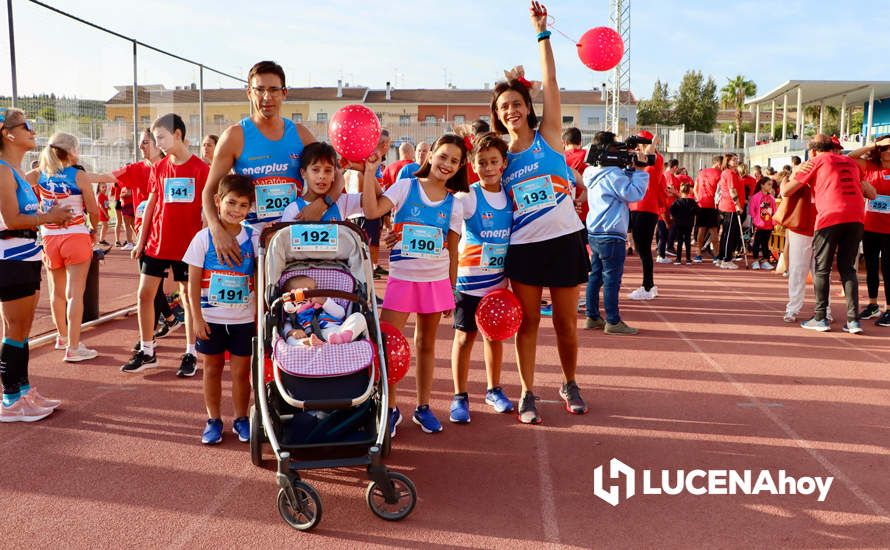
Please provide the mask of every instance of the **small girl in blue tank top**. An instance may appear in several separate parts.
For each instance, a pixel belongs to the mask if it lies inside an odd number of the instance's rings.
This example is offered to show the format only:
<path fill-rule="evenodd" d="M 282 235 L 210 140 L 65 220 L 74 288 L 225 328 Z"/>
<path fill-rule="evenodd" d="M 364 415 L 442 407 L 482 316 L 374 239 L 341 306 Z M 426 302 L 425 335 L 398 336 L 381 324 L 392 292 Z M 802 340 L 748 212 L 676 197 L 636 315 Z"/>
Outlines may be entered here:
<path fill-rule="evenodd" d="M 412 419 L 426 433 L 440 432 L 443 428 L 429 407 L 435 358 L 434 353 L 437 328 L 443 313 L 449 316 L 454 307 L 453 287 L 457 276 L 457 247 L 463 219 L 460 208 L 451 193 L 468 190 L 466 172 L 467 147 L 462 137 L 447 133 L 438 139 L 431 150 L 431 154 L 414 178 L 398 181 L 383 194 L 374 174 L 380 160 L 372 156 L 365 169 L 362 203 L 366 218 L 376 219 L 394 210 L 394 231 L 401 233 L 401 238 L 390 253 L 390 272 L 380 318 L 402 330 L 412 312 L 417 314 L 415 334 L 417 365 L 417 405 Z M 399 408 L 390 409 L 390 425 L 392 434 L 402 419 Z M 395 386 L 390 382 L 391 408 L 395 403 Z"/>

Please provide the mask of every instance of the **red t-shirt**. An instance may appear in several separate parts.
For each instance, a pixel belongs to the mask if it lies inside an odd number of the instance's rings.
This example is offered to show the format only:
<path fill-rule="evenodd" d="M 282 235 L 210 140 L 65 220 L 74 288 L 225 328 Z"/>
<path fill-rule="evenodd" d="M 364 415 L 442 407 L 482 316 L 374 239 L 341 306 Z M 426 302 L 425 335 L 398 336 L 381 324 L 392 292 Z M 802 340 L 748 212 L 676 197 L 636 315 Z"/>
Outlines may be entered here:
<path fill-rule="evenodd" d="M 721 196 L 719 201 L 718 208 L 721 212 L 725 212 L 730 213 L 735 212 L 735 205 L 732 198 L 730 190 L 730 186 L 735 188 L 742 211 L 744 211 L 745 205 L 745 187 L 742 179 L 735 170 L 727 169 L 721 173 L 719 181 L 720 191 Z"/>
<path fill-rule="evenodd" d="M 147 199 L 149 191 L 149 182 L 152 169 L 152 165 L 147 161 L 142 161 L 127 165 L 112 173 L 118 180 L 118 187 L 124 187 L 129 188 L 132 194 L 128 197 L 121 197 L 122 204 L 129 204 L 131 201 L 134 206 L 137 206 Z"/>
<path fill-rule="evenodd" d="M 667 194 L 667 196 L 665 208 L 669 210 L 670 206 L 674 203 L 677 198 L 679 198 L 681 181 L 677 175 L 668 171 L 664 172 L 665 180 L 665 187 L 666 193 L 669 193 L 668 185 L 675 191 L 676 195 Z"/>
<path fill-rule="evenodd" d="M 855 222 L 864 223 L 865 213 L 863 206 L 864 199 L 861 187 L 862 171 L 854 160 L 842 155 L 825 152 L 819 154 L 805 164 L 795 175 L 796 181 L 811 186 L 814 191 L 815 204 L 817 213 L 815 230 L 819 230 L 838 224 Z"/>
<path fill-rule="evenodd" d="M 751 197 L 755 192 L 755 187 L 758 181 L 752 176 L 749 175 L 741 178 L 744 184 L 745 194 L 741 195 L 744 197 Z"/>
<path fill-rule="evenodd" d="M 202 229 L 202 201 L 201 196 L 209 171 L 209 166 L 193 154 L 183 165 L 175 165 L 168 156 L 153 166 L 149 184 L 151 192 L 155 194 L 157 198 L 144 253 L 153 258 L 169 260 L 181 260 L 195 234 Z"/>
<path fill-rule="evenodd" d="M 886 234 L 890 233 L 890 214 L 887 207 L 890 202 L 890 169 L 875 168 L 870 165 L 866 172 L 866 180 L 875 187 L 878 197 L 873 201 L 867 201 L 866 208 L 864 226 L 865 231 L 876 233 Z"/>
<path fill-rule="evenodd" d="M 630 211 L 637 211 L 648 212 L 659 214 L 664 207 L 667 199 L 665 188 L 666 184 L 664 174 L 664 160 L 661 154 L 656 153 L 656 160 L 654 166 L 648 166 L 644 169 L 649 176 L 649 185 L 643 198 L 639 202 L 630 203 L 629 207 Z"/>
<path fill-rule="evenodd" d="M 97 194 L 97 200 L 99 212 L 99 222 L 109 222 L 109 214 L 108 210 L 109 206 L 109 199 L 107 194 L 101 192 Z"/>
<path fill-rule="evenodd" d="M 687 174 L 678 174 L 676 177 L 679 179 L 681 184 L 683 183 L 687 183 L 691 185 L 693 185 L 693 181 L 691 177 Z"/>
<path fill-rule="evenodd" d="M 583 149 L 565 149 L 565 157 L 567 165 L 572 168 L 583 174 L 584 170 L 588 165 L 585 163 L 586 153 Z"/>
<path fill-rule="evenodd" d="M 386 167 L 383 171 L 382 183 L 383 190 L 385 190 L 394 183 L 399 172 L 402 168 L 414 161 L 408 160 L 398 160 L 386 166 Z"/>
<path fill-rule="evenodd" d="M 696 199 L 700 208 L 716 208 L 715 199 L 715 195 L 717 187 L 721 174 L 719 169 L 712 167 L 700 171 L 697 177 L 697 181 L 695 189 L 695 193 Z"/>

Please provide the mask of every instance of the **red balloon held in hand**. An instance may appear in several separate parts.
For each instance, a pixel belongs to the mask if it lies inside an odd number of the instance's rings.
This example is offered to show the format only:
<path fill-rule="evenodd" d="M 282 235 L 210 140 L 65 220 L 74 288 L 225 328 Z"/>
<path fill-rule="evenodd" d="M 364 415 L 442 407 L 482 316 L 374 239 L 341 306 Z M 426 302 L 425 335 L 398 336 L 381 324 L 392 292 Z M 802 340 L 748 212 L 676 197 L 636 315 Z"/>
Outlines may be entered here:
<path fill-rule="evenodd" d="M 520 303 L 514 294 L 507 289 L 498 289 L 487 294 L 479 303 L 475 317 L 477 326 L 484 336 L 490 340 L 495 341 L 504 340 L 511 337 L 517 333 L 523 316 Z"/>
<path fill-rule="evenodd" d="M 387 374 L 389 383 L 397 383 L 405 376 L 408 371 L 410 363 L 410 348 L 407 340 L 400 330 L 391 324 L 381 320 L 380 327 L 386 352 L 386 360 L 388 369 Z"/>
<path fill-rule="evenodd" d="M 329 140 L 337 152 L 345 159 L 351 161 L 361 161 L 367 159 L 374 151 L 378 143 L 381 133 L 379 120 L 372 110 L 362 105 L 352 104 L 338 109 L 334 114 L 329 122 L 328 131 Z"/>
<path fill-rule="evenodd" d="M 613 29 L 606 27 L 595 27 L 585 32 L 577 45 L 579 57 L 584 65 L 595 71 L 606 71 L 615 67 L 620 61 L 624 53 L 624 43 L 620 35 Z"/>

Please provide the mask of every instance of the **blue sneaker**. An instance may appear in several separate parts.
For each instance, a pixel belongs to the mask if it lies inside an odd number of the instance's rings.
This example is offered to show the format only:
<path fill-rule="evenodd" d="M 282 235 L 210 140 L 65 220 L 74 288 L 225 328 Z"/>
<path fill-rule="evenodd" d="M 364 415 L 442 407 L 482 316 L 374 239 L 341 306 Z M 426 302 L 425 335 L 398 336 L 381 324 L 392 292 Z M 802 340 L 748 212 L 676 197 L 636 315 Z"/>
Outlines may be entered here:
<path fill-rule="evenodd" d="M 847 321 L 845 325 L 843 326 L 842 330 L 851 334 L 859 334 L 863 333 L 863 329 L 861 327 L 860 322 L 856 320 Z"/>
<path fill-rule="evenodd" d="M 551 317 L 553 314 L 553 308 L 552 304 L 546 304 L 548 305 L 541 306 L 540 311 L 541 316 Z"/>
<path fill-rule="evenodd" d="M 470 415 L 468 397 L 465 395 L 455 395 L 451 403 L 450 410 L 450 421 L 456 423 L 463 424 L 471 422 Z"/>
<path fill-rule="evenodd" d="M 435 433 L 443 430 L 442 426 L 430 409 L 428 404 L 416 407 L 413 416 L 413 422 L 419 426 L 426 433 Z"/>
<path fill-rule="evenodd" d="M 513 404 L 504 394 L 501 387 L 498 386 L 491 389 L 486 392 L 485 401 L 488 404 L 492 406 L 497 413 L 505 413 L 513 411 Z"/>
<path fill-rule="evenodd" d="M 234 420 L 233 425 L 233 431 L 238 437 L 240 442 L 248 442 L 250 437 L 250 428 L 249 419 L 246 417 L 239 417 Z"/>
<path fill-rule="evenodd" d="M 704 262 L 701 255 L 696 255 L 691 262 L 699 264 Z"/>
<path fill-rule="evenodd" d="M 220 443 L 222 441 L 223 423 L 221 419 L 209 419 L 206 424 L 202 437 L 202 443 L 206 445 L 211 445 Z"/>
<path fill-rule="evenodd" d="M 402 422 L 403 418 L 398 407 L 393 409 L 389 409 L 389 420 L 390 426 L 391 438 L 395 437 L 398 425 Z"/>
<path fill-rule="evenodd" d="M 800 326 L 805 329 L 813 330 L 821 332 L 826 332 L 830 330 L 830 325 L 828 319 L 818 320 L 814 317 L 804 322 L 802 322 Z"/>

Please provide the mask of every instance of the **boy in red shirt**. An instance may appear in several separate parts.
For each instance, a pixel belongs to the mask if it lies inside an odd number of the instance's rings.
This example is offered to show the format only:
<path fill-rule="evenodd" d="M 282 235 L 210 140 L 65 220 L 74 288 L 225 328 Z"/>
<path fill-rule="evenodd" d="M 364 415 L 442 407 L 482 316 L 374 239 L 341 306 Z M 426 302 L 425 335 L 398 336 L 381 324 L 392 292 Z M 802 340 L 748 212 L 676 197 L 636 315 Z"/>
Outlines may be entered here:
<path fill-rule="evenodd" d="M 794 176 L 794 185 L 787 190 L 791 192 L 803 185 L 809 185 L 813 190 L 817 215 L 813 243 L 815 262 L 814 284 L 816 297 L 816 304 L 813 318 L 800 324 L 803 328 L 824 332 L 830 330 L 827 313 L 831 269 L 836 254 L 837 266 L 843 283 L 847 307 L 847 321 L 842 330 L 855 334 L 862 333 L 858 309 L 858 282 L 854 264 L 862 236 L 865 216 L 863 196 L 873 200 L 876 196 L 875 188 L 863 179 L 862 171 L 854 160 L 835 152 L 837 147 L 828 135 L 816 134 L 810 144 L 812 158 L 801 166 Z"/>
<path fill-rule="evenodd" d="M 693 263 L 702 263 L 701 255 L 706 235 L 710 234 L 710 240 L 713 260 L 716 264 L 720 256 L 719 239 L 720 214 L 715 202 L 715 196 L 721 174 L 721 167 L 723 163 L 723 155 L 717 155 L 712 158 L 712 167 L 700 171 L 697 176 L 694 188 L 694 194 L 699 207 L 695 222 L 698 228 L 697 241 L 698 255 L 693 259 Z"/>
<path fill-rule="evenodd" d="M 158 288 L 168 269 L 172 270 L 174 280 L 179 283 L 180 295 L 185 313 L 186 335 L 186 347 L 177 376 L 194 376 L 196 369 L 195 343 L 187 291 L 188 267 L 182 259 L 193 237 L 202 228 L 201 209 L 201 196 L 210 168 L 200 158 L 190 153 L 185 143 L 185 125 L 180 116 L 171 113 L 161 116 L 153 123 L 151 130 L 158 146 L 167 156 L 152 166 L 147 203 L 137 245 L 130 256 L 139 260 L 141 273 L 138 294 L 138 313 L 140 336 L 140 349 L 135 351 L 130 361 L 121 367 L 122 372 L 138 372 L 156 366 L 153 336 L 155 315 L 154 300 Z"/>

